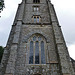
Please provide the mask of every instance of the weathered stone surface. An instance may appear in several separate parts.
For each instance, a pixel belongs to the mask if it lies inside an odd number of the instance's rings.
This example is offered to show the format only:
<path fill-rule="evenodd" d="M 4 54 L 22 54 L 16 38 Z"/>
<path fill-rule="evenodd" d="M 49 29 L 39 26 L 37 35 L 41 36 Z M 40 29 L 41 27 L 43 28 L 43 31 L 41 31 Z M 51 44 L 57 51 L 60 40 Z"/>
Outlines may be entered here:
<path fill-rule="evenodd" d="M 75 60 L 71 58 L 70 62 L 71 61 L 72 62 L 72 66 L 73 66 L 75 72 Z"/>
<path fill-rule="evenodd" d="M 70 57 L 64 40 L 62 32 L 57 19 L 55 11 L 53 6 L 50 2 L 49 0 L 40 0 L 40 3 L 33 3 L 33 0 L 22 0 L 22 3 L 20 4 L 19 5 L 13 25 L 11 31 L 8 41 L 7 45 L 4 52 L 2 61 L 0 71 L 0 75 L 75 75 L 74 70 L 74 69 L 70 60 Z M 39 40 L 39 54 L 40 60 L 39 58 L 40 64 L 35 64 L 35 40 L 34 42 L 33 39 L 33 37 L 31 37 L 36 35 L 37 36 L 36 41 L 37 42 L 40 35 L 42 40 L 40 42 Z M 34 58 L 33 62 L 34 64 L 29 64 L 30 48 L 30 42 L 33 41 L 34 44 L 33 51 L 34 51 L 33 60 Z M 42 58 L 41 57 L 41 45 L 40 47 L 42 41 L 44 42 L 44 49 L 45 55 L 44 55 L 46 63 L 44 64 L 41 63 Z M 41 19 L 41 22 L 39 23 L 35 23 L 32 21 L 32 17 L 35 15 L 37 16 L 39 15 Z M 38 6 L 39 7 L 39 11 L 38 12 L 34 12 L 33 9 L 34 6 Z"/>
<path fill-rule="evenodd" d="M 3 74 L 6 75 L 14 75 L 12 74 Z"/>

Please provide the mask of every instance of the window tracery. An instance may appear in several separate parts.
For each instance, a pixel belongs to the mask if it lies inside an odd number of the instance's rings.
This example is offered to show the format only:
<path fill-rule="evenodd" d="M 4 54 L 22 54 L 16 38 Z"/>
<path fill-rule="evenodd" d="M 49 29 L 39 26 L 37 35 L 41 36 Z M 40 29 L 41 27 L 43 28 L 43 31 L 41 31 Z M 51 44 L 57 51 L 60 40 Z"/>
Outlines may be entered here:
<path fill-rule="evenodd" d="M 29 42 L 30 46 L 29 53 L 29 64 L 45 64 L 46 63 L 45 56 L 45 42 L 46 42 L 44 37 L 40 35 L 34 35 L 30 37 Z"/>

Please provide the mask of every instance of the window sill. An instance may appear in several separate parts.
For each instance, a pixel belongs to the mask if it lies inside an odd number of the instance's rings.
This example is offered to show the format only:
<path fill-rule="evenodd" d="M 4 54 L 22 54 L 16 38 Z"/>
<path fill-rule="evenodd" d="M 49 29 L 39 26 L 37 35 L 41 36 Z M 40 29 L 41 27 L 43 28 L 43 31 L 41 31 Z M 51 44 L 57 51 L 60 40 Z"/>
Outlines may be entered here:
<path fill-rule="evenodd" d="M 25 65 L 32 66 L 43 66 L 48 64 L 27 64 Z"/>

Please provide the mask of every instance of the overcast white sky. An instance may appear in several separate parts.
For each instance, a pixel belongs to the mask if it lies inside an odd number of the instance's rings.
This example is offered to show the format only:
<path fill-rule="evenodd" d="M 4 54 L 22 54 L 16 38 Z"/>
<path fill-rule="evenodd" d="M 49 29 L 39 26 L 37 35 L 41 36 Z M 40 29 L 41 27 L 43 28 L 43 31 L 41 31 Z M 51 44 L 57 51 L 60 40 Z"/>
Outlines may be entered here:
<path fill-rule="evenodd" d="M 52 4 L 54 4 L 54 5 L 56 12 L 59 22 L 59 23 L 61 26 L 64 37 L 69 51 L 70 56 L 74 59 L 75 59 L 75 0 L 51 0 Z M 19 3 L 21 3 L 22 0 L 5 0 L 5 7 L 1 14 L 0 15 L 1 15 L 0 22 L 0 46 L 5 46 L 7 42 L 8 38 L 11 28 L 11 27 L 13 23 L 16 11 Z"/>

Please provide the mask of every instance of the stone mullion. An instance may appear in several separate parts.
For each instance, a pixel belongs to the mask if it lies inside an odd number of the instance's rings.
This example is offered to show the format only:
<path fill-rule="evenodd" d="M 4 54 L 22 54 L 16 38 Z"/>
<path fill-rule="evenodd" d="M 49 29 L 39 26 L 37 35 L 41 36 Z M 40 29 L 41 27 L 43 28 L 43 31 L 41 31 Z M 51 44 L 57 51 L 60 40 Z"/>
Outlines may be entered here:
<path fill-rule="evenodd" d="M 26 46 L 27 47 L 26 54 L 25 54 L 27 57 L 26 57 L 26 64 L 29 63 L 29 57 L 30 57 L 30 40 L 29 43 L 26 44 L 28 46 Z M 28 55 L 28 56 L 27 55 Z"/>
<path fill-rule="evenodd" d="M 37 22 L 37 15 L 36 17 L 36 24 Z"/>
<path fill-rule="evenodd" d="M 47 43 L 47 47 L 46 58 L 46 63 L 49 63 L 48 54 L 48 45 Z"/>
<path fill-rule="evenodd" d="M 39 41 L 39 59 L 41 65 L 41 41 Z"/>
<path fill-rule="evenodd" d="M 45 57 L 45 62 L 47 62 L 46 56 L 47 57 L 48 56 L 48 58 L 49 60 L 49 55 L 48 55 L 47 54 L 47 44 L 45 40 L 44 41 L 44 45 Z"/>
<path fill-rule="evenodd" d="M 34 15 L 32 18 L 32 22 L 34 22 Z"/>
<path fill-rule="evenodd" d="M 41 22 L 41 19 L 39 15 L 39 22 Z"/>
<path fill-rule="evenodd" d="M 35 44 L 36 42 L 34 40 L 33 45 L 33 64 L 35 64 Z"/>

